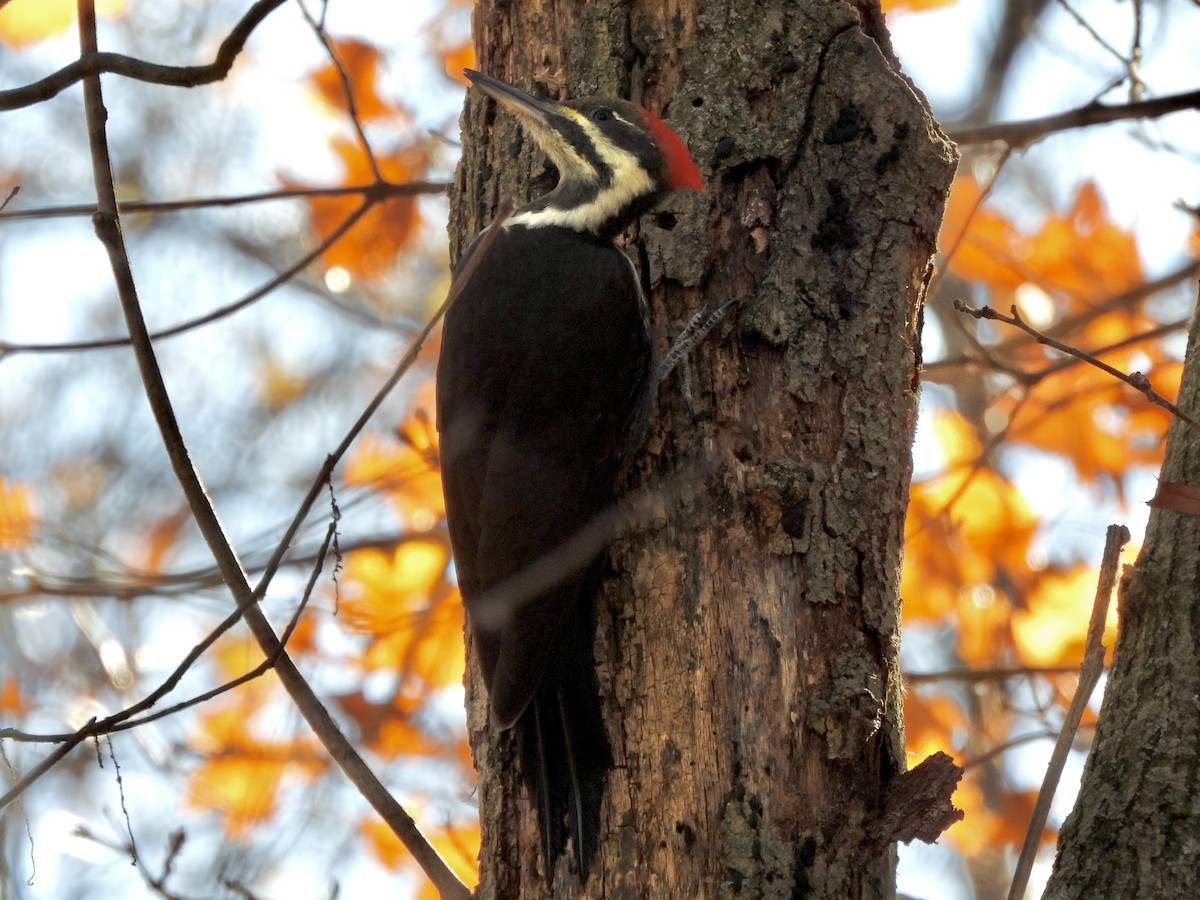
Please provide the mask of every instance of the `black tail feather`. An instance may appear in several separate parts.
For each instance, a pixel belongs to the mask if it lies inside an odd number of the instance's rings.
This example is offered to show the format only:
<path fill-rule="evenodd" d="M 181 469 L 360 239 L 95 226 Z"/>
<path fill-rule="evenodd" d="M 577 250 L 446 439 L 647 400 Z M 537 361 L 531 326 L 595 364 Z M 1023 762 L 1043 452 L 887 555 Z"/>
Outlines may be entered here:
<path fill-rule="evenodd" d="M 601 714 L 590 636 L 584 644 L 564 640 L 563 649 L 549 669 L 530 706 L 517 724 L 523 777 L 533 803 L 538 810 L 547 880 L 551 882 L 558 857 L 563 853 L 570 836 L 575 867 L 581 882 L 585 881 L 599 843 L 600 816 L 605 777 L 613 762 Z M 587 653 L 578 652 L 580 646 L 587 646 Z"/>

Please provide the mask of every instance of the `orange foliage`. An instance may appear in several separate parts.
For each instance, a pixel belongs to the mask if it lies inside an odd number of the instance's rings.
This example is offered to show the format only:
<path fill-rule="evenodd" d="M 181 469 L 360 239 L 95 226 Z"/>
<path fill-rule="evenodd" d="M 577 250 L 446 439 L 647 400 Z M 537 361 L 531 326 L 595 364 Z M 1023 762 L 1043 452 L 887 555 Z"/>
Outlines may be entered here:
<path fill-rule="evenodd" d="M 1093 566 L 1077 564 L 1064 573 L 1047 572 L 1041 575 L 1027 598 L 1027 608 L 1014 612 L 1012 626 L 1016 645 L 1026 663 L 1036 666 L 1049 666 L 1080 663 L 1082 659 L 1088 624 L 1092 613 L 1099 571 Z M 1104 637 L 1105 645 L 1111 650 L 1116 633 L 1117 617 L 1116 605 L 1110 603 Z"/>
<path fill-rule="evenodd" d="M 925 694 L 909 690 L 904 697 L 905 732 L 908 754 L 913 761 L 917 762 L 940 750 L 957 755 L 952 748 L 964 740 L 967 721 L 961 707 L 947 696 L 936 693 Z"/>
<path fill-rule="evenodd" d="M 464 616 L 457 592 L 449 588 L 444 579 L 450 553 L 444 543 L 428 540 L 412 540 L 400 544 L 392 555 L 371 548 L 347 554 L 344 580 L 359 592 L 341 605 L 348 626 L 372 637 L 362 662 L 367 669 L 395 669 L 406 676 L 410 687 L 420 697 L 431 689 L 461 683 L 465 666 L 463 638 Z"/>
<path fill-rule="evenodd" d="M 1110 221 L 1095 183 L 1087 182 L 1080 187 L 1068 213 L 1050 215 L 1037 233 L 1026 235 L 1001 215 L 980 202 L 984 187 L 968 176 L 960 176 L 954 182 L 939 242 L 944 252 L 955 251 L 949 262 L 949 269 L 967 280 L 984 282 L 992 290 L 994 305 L 1005 310 L 1012 301 L 1012 294 L 1021 284 L 1032 283 L 1066 304 L 1064 312 L 1115 295 L 1143 282 L 1135 239 Z"/>
<path fill-rule="evenodd" d="M 256 382 L 260 405 L 266 410 L 279 410 L 291 404 L 304 395 L 310 384 L 309 379 L 294 373 L 274 358 L 265 358 L 259 362 Z"/>
<path fill-rule="evenodd" d="M 459 45 L 442 49 L 441 54 L 445 71 L 448 76 L 465 85 L 470 84 L 463 73 L 463 68 L 475 68 L 476 60 L 473 41 L 469 40 Z"/>
<path fill-rule="evenodd" d="M 480 830 L 477 822 L 469 821 L 446 825 L 426 832 L 426 837 L 458 877 L 469 885 L 474 884 L 478 877 L 478 858 L 480 843 Z M 410 867 L 423 886 L 419 895 L 422 899 L 437 900 L 438 892 L 413 862 L 404 846 L 387 825 L 376 817 L 363 820 L 360 830 L 382 864 L 393 870 Z"/>
<path fill-rule="evenodd" d="M 234 839 L 248 837 L 249 830 L 274 812 L 280 788 L 292 781 L 309 781 L 328 768 L 328 761 L 311 739 L 286 741 L 262 740 L 252 735 L 250 728 L 257 714 L 271 697 L 272 683 L 259 680 L 245 685 L 227 698 L 223 705 L 208 708 L 191 740 L 193 747 L 204 753 L 204 760 L 190 775 L 189 802 L 193 807 L 215 811 L 221 815 L 227 835 Z"/>
<path fill-rule="evenodd" d="M 62 34 L 75 23 L 77 10 L 77 0 L 10 0 L 0 11 L 0 43 L 18 49 Z M 123 12 L 128 0 L 96 0 L 96 12 L 98 16 L 114 16 Z"/>
<path fill-rule="evenodd" d="M 954 843 L 966 856 L 973 856 L 987 850 L 1001 850 L 1007 847 L 1019 847 L 1023 841 L 1037 795 L 1037 791 L 1003 791 L 989 801 L 977 779 L 967 777 L 960 783 L 954 795 L 954 804 L 964 811 L 966 817 L 953 825 L 944 833 L 944 838 Z M 1053 832 L 1048 828 L 1042 842 L 1054 840 Z"/>
<path fill-rule="evenodd" d="M 191 521 L 191 511 L 185 507 L 172 514 L 159 519 L 154 523 L 144 546 L 145 557 L 141 568 L 151 576 L 161 574 L 164 560 L 169 552 L 175 545 L 184 526 Z"/>
<path fill-rule="evenodd" d="M 428 530 L 446 513 L 441 485 L 436 427 L 423 412 L 419 411 L 397 428 L 398 444 L 385 446 L 380 438 L 367 435 L 356 447 L 346 467 L 345 476 L 347 484 L 368 486 L 386 492 L 398 515 L 417 529 Z"/>
<path fill-rule="evenodd" d="M 14 716 L 22 716 L 30 709 L 24 697 L 16 679 L 6 676 L 0 686 L 0 713 L 10 713 Z"/>
<path fill-rule="evenodd" d="M 345 556 L 344 579 L 358 585 L 358 596 L 342 601 L 341 614 L 350 627 L 365 633 L 377 635 L 390 633 L 406 625 L 415 611 L 426 608 L 435 589 L 441 582 L 450 557 L 445 545 L 438 541 L 418 539 L 403 542 L 390 554 L 378 549 L 370 548 L 353 551 Z"/>
<path fill-rule="evenodd" d="M 342 74 L 344 72 L 353 95 L 354 107 L 361 122 L 401 114 L 399 107 L 384 100 L 378 92 L 378 79 L 381 53 L 375 45 L 356 39 L 331 39 L 330 43 L 341 65 L 341 69 L 331 61 L 322 66 L 309 77 L 319 96 L 333 108 L 343 112 L 349 110 Z"/>
<path fill-rule="evenodd" d="M 29 488 L 8 483 L 0 476 L 0 549 L 20 549 L 28 546 L 31 540 L 32 530 L 37 521 L 33 508 L 32 493 Z"/>
<path fill-rule="evenodd" d="M 413 241 L 421 220 L 413 196 L 398 196 L 375 204 L 351 229 L 321 255 L 320 260 L 325 269 L 338 267 L 351 274 L 368 279 L 379 278 L 393 265 L 399 253 Z M 313 229 L 319 240 L 325 240 L 347 220 L 364 202 L 363 196 L 351 195 L 311 197 L 308 201 Z M 382 176 L 392 183 L 403 183 L 423 178 L 429 164 L 429 155 L 423 147 L 411 145 L 390 153 L 374 155 Z M 375 181 L 368 157 L 357 142 L 344 138 L 334 138 L 333 148 L 343 162 L 342 185 L 361 186 Z M 288 189 L 303 189 L 311 186 L 285 179 L 281 182 Z"/>
<path fill-rule="evenodd" d="M 948 267 L 961 277 L 987 285 L 993 306 L 1003 311 L 1015 304 L 1030 323 L 1069 345 L 1093 352 L 1103 350 L 1103 361 L 1124 372 L 1141 369 L 1168 399 L 1176 395 L 1181 367 L 1156 340 L 1130 341 L 1133 336 L 1153 330 L 1160 322 L 1145 312 L 1141 303 L 1121 296 L 1144 282 L 1134 236 L 1113 224 L 1094 183 L 1081 185 L 1068 212 L 1048 216 L 1036 233 L 1026 234 L 985 204 L 977 208 L 984 188 L 972 179 L 961 176 L 955 183 L 942 232 L 942 247 L 953 254 Z M 1157 462 L 1161 454 L 1160 442 L 1169 421 L 1168 414 L 1102 370 L 1043 347 L 1014 329 L 992 345 L 991 352 L 1022 371 L 1041 376 L 1026 389 L 1013 388 L 997 399 L 996 409 L 1007 421 L 1006 437 L 1067 457 L 1086 482 L 1106 475 L 1116 480 L 1131 464 Z"/>
<path fill-rule="evenodd" d="M 905 560 L 901 586 L 906 620 L 920 619 L 936 621 L 992 603 L 998 583 L 1027 568 L 1026 555 L 1038 520 L 1015 486 L 991 469 L 983 467 L 982 449 L 972 427 L 959 414 L 943 410 L 934 416 L 934 427 L 951 463 L 945 473 L 912 485 L 906 528 Z"/>
<path fill-rule="evenodd" d="M 956 0 L 882 0 L 882 11 L 887 14 L 911 12 L 920 12 L 955 4 Z"/>
<path fill-rule="evenodd" d="M 1116 479 L 1133 464 L 1158 462 L 1161 458 L 1162 445 L 1171 418 L 1166 411 L 1149 403 L 1143 395 L 1093 366 L 1081 364 L 1069 367 L 1047 379 L 1022 402 L 1006 396 L 996 405 L 1011 417 L 1008 432 L 1010 438 L 1068 457 L 1083 481 L 1091 481 L 1104 474 Z M 1176 396 L 1182 368 L 1180 364 L 1168 364 L 1150 373 L 1151 382 L 1168 398 Z"/>

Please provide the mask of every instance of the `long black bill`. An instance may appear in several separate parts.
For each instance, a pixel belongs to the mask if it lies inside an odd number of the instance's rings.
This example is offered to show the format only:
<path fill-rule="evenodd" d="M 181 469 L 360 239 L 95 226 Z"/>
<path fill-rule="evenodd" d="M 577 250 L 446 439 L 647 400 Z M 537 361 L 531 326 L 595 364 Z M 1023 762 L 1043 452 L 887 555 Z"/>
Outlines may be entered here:
<path fill-rule="evenodd" d="M 540 100 L 508 84 L 481 72 L 465 67 L 463 73 L 471 82 L 504 107 L 517 114 L 548 126 L 552 117 L 559 112 L 555 104 Z"/>

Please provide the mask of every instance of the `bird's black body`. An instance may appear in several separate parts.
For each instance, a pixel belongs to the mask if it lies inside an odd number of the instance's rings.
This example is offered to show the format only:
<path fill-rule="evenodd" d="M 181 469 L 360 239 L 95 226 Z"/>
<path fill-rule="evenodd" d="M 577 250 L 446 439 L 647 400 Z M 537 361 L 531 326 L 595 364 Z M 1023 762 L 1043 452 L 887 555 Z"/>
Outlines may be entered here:
<path fill-rule="evenodd" d="M 517 729 L 523 777 L 540 814 L 548 876 L 570 833 L 581 878 L 596 847 L 604 776 L 611 764 L 593 662 L 593 601 L 608 545 L 618 477 L 649 396 L 651 355 L 647 313 L 638 275 L 612 237 L 670 186 L 699 186 L 699 177 L 681 141 L 660 121 L 627 102 L 590 100 L 565 105 L 539 101 L 489 77 L 467 71 L 473 82 L 514 110 L 561 170 L 556 190 L 527 204 L 501 225 L 484 252 L 477 239 L 462 261 L 483 252 L 446 316 L 438 373 L 438 417 L 443 483 L 456 568 L 477 659 L 487 688 L 493 726 Z"/>
<path fill-rule="evenodd" d="M 596 820 L 609 751 L 598 709 L 598 694 L 592 663 L 592 600 L 606 542 L 594 539 L 585 558 L 555 560 L 566 542 L 611 511 L 618 471 L 648 386 L 650 351 L 639 286 L 629 260 L 609 241 L 561 228 L 527 229 L 518 225 L 499 233 L 447 316 L 439 367 L 439 415 L 444 486 L 457 572 L 495 722 L 504 727 L 518 723 L 523 770 L 541 808 L 550 857 L 562 851 L 566 821 Z M 487 594 L 540 561 L 558 574 L 556 587 L 533 596 L 501 597 L 489 609 Z M 582 810 L 569 809 L 577 792 Z"/>
<path fill-rule="evenodd" d="M 473 607 L 486 593 L 542 559 L 554 566 L 553 555 L 565 542 L 612 508 L 617 474 L 649 381 L 650 345 L 639 285 L 628 259 L 612 242 L 558 227 L 528 229 L 518 225 L 501 231 L 447 316 L 439 367 L 439 417 L 446 500 L 459 581 L 467 606 L 495 720 L 504 727 L 514 722 L 531 699 L 530 677 L 548 661 L 557 635 L 592 564 L 562 563 L 564 584 L 554 591 L 487 615 Z"/>

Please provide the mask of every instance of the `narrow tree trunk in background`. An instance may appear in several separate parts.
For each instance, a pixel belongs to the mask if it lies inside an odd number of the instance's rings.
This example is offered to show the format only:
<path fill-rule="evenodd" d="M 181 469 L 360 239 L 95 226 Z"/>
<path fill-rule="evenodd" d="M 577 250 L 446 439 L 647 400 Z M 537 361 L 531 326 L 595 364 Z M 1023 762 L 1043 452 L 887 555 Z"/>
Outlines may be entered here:
<path fill-rule="evenodd" d="M 1141 553 L 1121 584 L 1119 606 L 1120 628 L 1093 745 L 1075 808 L 1062 829 L 1053 874 L 1044 896 L 1048 900 L 1071 898 L 1160 900 L 1200 898 L 1200 672 L 1200 516 L 1156 508 L 1151 511 Z M 1170 428 L 1160 482 L 1200 486 L 1200 437 L 1177 419 Z M 1193 319 L 1178 405 L 1194 416 L 1200 408 L 1200 318 Z"/>
<path fill-rule="evenodd" d="M 729 0 L 539 0 L 518 3 L 477 0 L 474 25 L 479 69 L 542 94 L 629 96 L 664 117 L 688 142 L 710 188 L 703 195 L 678 195 L 643 221 L 630 252 L 653 288 L 652 309 L 658 352 L 701 305 L 736 300 L 724 323 L 694 355 L 695 415 L 684 408 L 677 380 L 662 387 L 658 419 L 628 487 L 658 493 L 658 515 L 612 550 L 613 572 L 598 603 L 597 655 L 605 710 L 615 757 L 602 814 L 602 843 L 584 896 L 697 898 L 725 896 L 837 898 L 884 897 L 893 893 L 894 853 L 871 829 L 884 787 L 904 766 L 898 665 L 898 576 L 917 398 L 919 312 L 955 156 L 916 95 L 861 26 L 853 7 L 839 3 Z M 575 879 L 561 874 L 550 892 L 542 876 L 535 817 L 521 786 L 510 737 L 489 732 L 482 688 L 472 679 L 468 710 L 483 824 L 480 897 L 579 896 Z M 488 220 L 499 199 L 524 199 L 551 186 L 554 177 L 512 122 L 472 95 L 463 118 L 466 140 L 452 208 L 452 238 L 460 249 Z"/>

